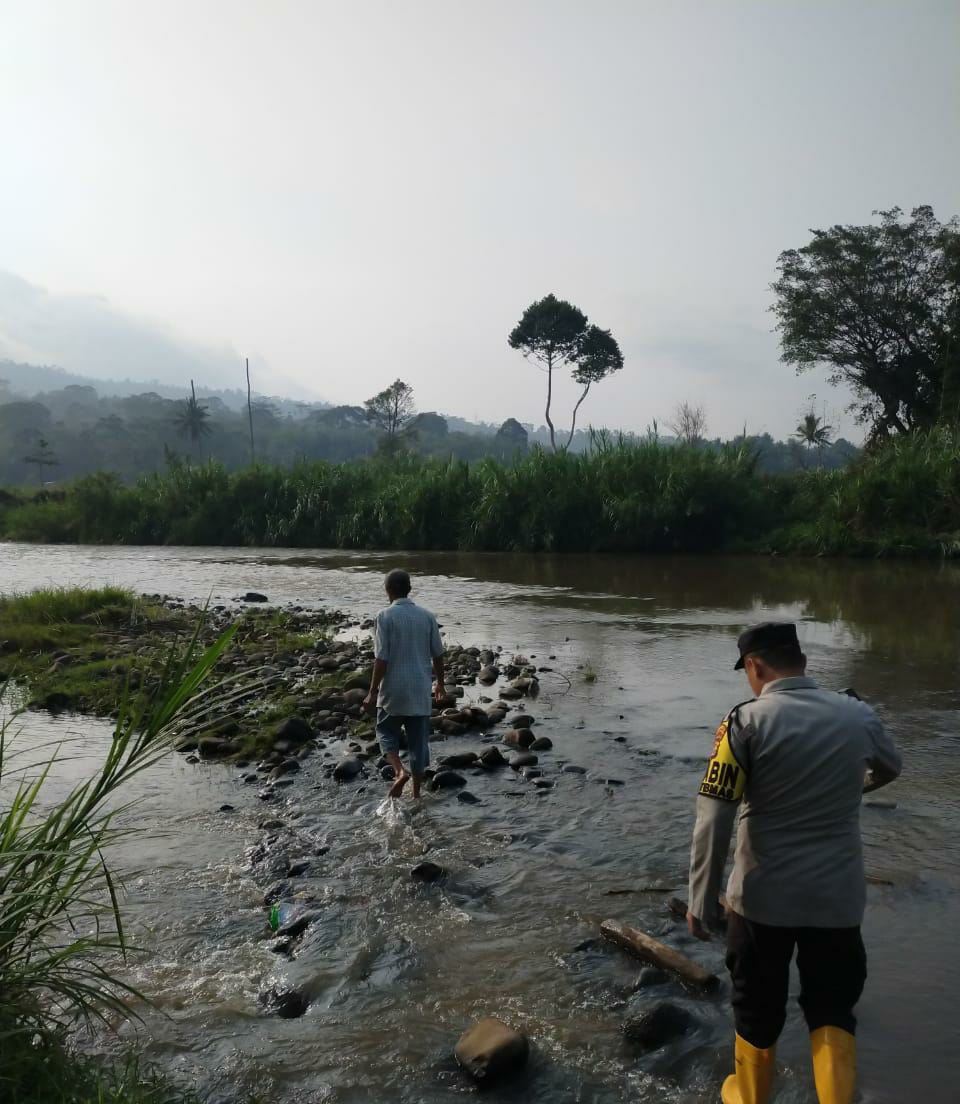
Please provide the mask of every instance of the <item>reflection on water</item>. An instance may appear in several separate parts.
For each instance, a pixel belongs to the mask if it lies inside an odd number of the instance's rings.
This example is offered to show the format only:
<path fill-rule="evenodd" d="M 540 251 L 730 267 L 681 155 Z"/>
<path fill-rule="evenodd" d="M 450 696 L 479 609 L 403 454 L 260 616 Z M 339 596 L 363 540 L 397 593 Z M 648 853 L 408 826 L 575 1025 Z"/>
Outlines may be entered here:
<path fill-rule="evenodd" d="M 683 885 L 695 788 L 713 726 L 747 690 L 732 668 L 734 637 L 743 625 L 768 616 L 796 618 L 815 676 L 828 686 L 853 685 L 882 712 L 906 752 L 903 780 L 885 795 L 896 807 L 866 807 L 863 816 L 868 867 L 895 886 L 871 888 L 866 930 L 872 974 L 860 1011 L 864 1101 L 952 1101 L 960 1070 L 949 1003 L 960 982 L 952 925 L 960 892 L 959 570 L 938 565 L 767 560 L 344 553 L 241 549 L 150 549 L 1 546 L 0 590 L 22 589 L 48 582 L 118 583 L 193 599 L 228 598 L 254 588 L 279 601 L 338 606 L 363 616 L 379 608 L 381 573 L 399 561 L 417 573 L 418 595 L 439 614 L 448 639 L 521 650 L 553 669 L 532 711 L 556 747 L 543 763 L 556 788 L 544 795 L 503 774 L 468 779 L 480 805 L 431 796 L 420 807 L 384 805 L 380 779 L 338 788 L 309 760 L 281 808 L 263 806 L 229 767 L 192 767 L 174 758 L 142 778 L 142 834 L 119 858 L 129 870 L 127 906 L 140 953 L 133 974 L 164 1012 L 148 1014 L 143 1043 L 153 1056 L 232 1101 L 238 1086 L 284 1101 L 447 1101 L 471 1091 L 451 1062 L 451 1044 L 473 1016 L 498 1012 L 528 1031 L 536 1046 L 530 1070 L 518 1084 L 489 1095 L 493 1101 L 715 1101 L 733 1030 L 724 1000 L 691 999 L 673 985 L 634 993 L 635 966 L 601 945 L 575 950 L 608 914 L 633 921 L 722 971 L 722 947 L 692 946 L 662 911 L 662 894 L 642 887 Z M 265 834 L 257 825 L 268 813 L 287 822 L 275 845 L 311 862 L 298 890 L 318 914 L 292 962 L 267 950 L 260 899 L 271 879 L 249 866 L 244 853 Z M 687 1004 L 700 1026 L 682 1042 L 647 1057 L 634 1054 L 618 1033 L 625 1013 L 664 997 Z M 803 1024 L 794 1009 L 781 1048 L 780 1101 L 812 1104 Z M 304 1019 L 285 1021 L 263 1015 L 256 994 L 275 983 L 302 985 L 313 1001 Z M 68 734 L 90 755 L 106 735 L 97 722 L 29 716 L 26 740 Z M 426 854 L 450 872 L 440 886 L 414 884 L 408 872 Z M 588 661 L 600 676 L 590 685 L 576 671 Z M 559 773 L 563 762 L 583 766 L 585 775 Z M 477 739 L 462 738 L 455 750 L 479 749 Z"/>

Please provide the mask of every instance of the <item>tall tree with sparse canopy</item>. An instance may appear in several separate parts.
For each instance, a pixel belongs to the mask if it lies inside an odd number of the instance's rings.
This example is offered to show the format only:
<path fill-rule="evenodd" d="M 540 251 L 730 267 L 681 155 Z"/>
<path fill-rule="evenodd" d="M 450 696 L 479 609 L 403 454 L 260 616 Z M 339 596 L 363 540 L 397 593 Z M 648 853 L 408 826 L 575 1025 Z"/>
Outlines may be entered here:
<path fill-rule="evenodd" d="M 413 397 L 413 388 L 397 378 L 394 383 L 364 403 L 366 418 L 384 433 L 388 441 L 392 443 L 409 424 L 417 413 Z"/>
<path fill-rule="evenodd" d="M 582 339 L 572 374 L 574 381 L 583 386 L 583 390 L 573 410 L 571 429 L 566 448 L 572 443 L 576 430 L 577 415 L 580 407 L 587 397 L 592 386 L 623 367 L 623 356 L 618 344 L 609 331 L 600 329 L 597 325 L 589 325 Z"/>
<path fill-rule="evenodd" d="M 178 433 L 189 437 L 194 447 L 198 449 L 203 437 L 213 432 L 208 422 L 209 414 L 207 407 L 198 401 L 195 392 L 194 381 L 191 380 L 191 394 L 189 398 L 183 401 L 182 407 L 175 417 L 175 422 Z"/>
<path fill-rule="evenodd" d="M 870 424 L 873 438 L 929 427 L 954 413 L 960 317 L 960 267 L 956 262 L 960 229 L 957 218 L 940 224 L 930 206 L 919 206 L 906 218 L 898 207 L 879 212 L 879 224 L 834 226 L 827 230 L 815 230 L 810 244 L 781 253 L 778 263 L 780 278 L 771 286 L 777 297 L 773 307 L 782 344 L 782 359 L 803 371 L 821 363 L 829 368 L 831 383 L 846 382 L 856 395 L 851 408 L 860 422 Z"/>
<path fill-rule="evenodd" d="M 551 294 L 529 306 L 508 337 L 508 345 L 539 364 L 547 375 L 547 390 L 545 416 L 553 449 L 557 449 L 555 427 L 551 416 L 554 370 L 571 364 L 573 379 L 584 388 L 573 412 L 573 427 L 567 442 L 568 447 L 573 438 L 577 413 L 592 385 L 623 366 L 623 359 L 617 344 L 609 332 L 590 325 L 587 316 L 577 307 Z"/>
<path fill-rule="evenodd" d="M 46 439 L 40 436 L 32 453 L 24 457 L 24 462 L 36 466 L 39 474 L 39 481 L 43 483 L 44 468 L 58 465 L 59 461 Z"/>

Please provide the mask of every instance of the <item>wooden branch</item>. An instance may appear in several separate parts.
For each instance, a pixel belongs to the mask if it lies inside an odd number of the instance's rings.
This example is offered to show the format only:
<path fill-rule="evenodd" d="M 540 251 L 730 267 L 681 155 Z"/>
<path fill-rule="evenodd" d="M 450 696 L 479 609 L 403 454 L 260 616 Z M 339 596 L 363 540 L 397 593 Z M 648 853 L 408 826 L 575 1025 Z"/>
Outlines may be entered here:
<path fill-rule="evenodd" d="M 640 931 L 613 919 L 607 919 L 600 925 L 601 934 L 610 941 L 647 962 L 676 974 L 685 982 L 698 989 L 707 990 L 715 988 L 719 983 L 716 976 L 678 951 Z"/>

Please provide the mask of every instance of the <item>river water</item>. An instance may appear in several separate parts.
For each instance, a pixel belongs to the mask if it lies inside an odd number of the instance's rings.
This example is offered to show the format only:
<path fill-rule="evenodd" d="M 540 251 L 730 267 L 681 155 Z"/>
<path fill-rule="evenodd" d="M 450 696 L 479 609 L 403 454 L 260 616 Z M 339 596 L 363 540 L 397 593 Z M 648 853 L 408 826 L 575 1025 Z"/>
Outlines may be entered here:
<path fill-rule="evenodd" d="M 502 645 L 552 669 L 530 710 L 556 747 L 540 761 L 556 787 L 543 795 L 503 773 L 468 779 L 478 805 L 435 794 L 384 813 L 380 778 L 340 787 L 322 777 L 319 758 L 308 760 L 282 805 L 263 806 L 233 768 L 169 759 L 140 781 L 139 834 L 114 860 L 126 871 L 125 911 L 137 952 L 131 978 L 156 1001 L 138 1030 L 138 1044 L 151 1058 L 227 1103 L 250 1091 L 274 1102 L 451 1102 L 475 1091 L 453 1064 L 451 1047 L 470 1020 L 496 1013 L 527 1032 L 534 1045 L 529 1069 L 518 1081 L 483 1095 L 492 1102 L 581 1103 L 714 1101 L 731 1059 L 732 1025 L 725 997 L 692 998 L 672 983 L 634 992 L 637 965 L 605 945 L 574 950 L 612 916 L 664 938 L 722 975 L 722 945 L 694 945 L 664 911 L 665 889 L 683 892 L 695 793 L 717 722 L 750 691 L 732 669 L 738 630 L 763 618 L 796 618 L 813 675 L 827 687 L 852 686 L 878 709 L 904 751 L 901 781 L 865 802 L 862 818 L 868 873 L 893 885 L 871 885 L 865 927 L 871 975 L 860 1009 L 861 1098 L 866 1102 L 956 1101 L 960 1072 L 954 1004 L 960 985 L 960 956 L 954 930 L 960 898 L 960 570 L 935 564 L 733 559 L 354 553 L 273 549 L 123 548 L 5 545 L 0 546 L 0 591 L 107 582 L 202 601 L 260 590 L 273 601 L 323 605 L 365 617 L 380 608 L 383 571 L 401 564 L 416 574 L 416 597 L 438 614 L 449 642 Z M 286 818 L 315 857 L 302 886 L 321 912 L 291 963 L 271 954 L 262 938 L 264 878 L 255 876 L 244 853 L 264 835 L 257 825 L 267 815 Z M 641 1056 L 619 1034 L 624 1017 L 664 998 L 682 1004 L 697 1016 L 697 1030 L 658 1052 Z M 79 775 L 102 751 L 109 728 L 90 719 L 29 714 L 20 741 L 62 739 Z M 779 1051 L 778 1102 L 815 1102 L 803 1023 L 794 1004 Z M 256 994 L 273 983 L 303 985 L 313 1002 L 301 1019 L 282 1020 L 262 1012 Z M 425 853 L 450 871 L 446 883 L 428 887 L 411 882 L 409 869 Z M 435 749 L 480 750 L 479 738 L 461 736 Z M 586 775 L 560 773 L 563 762 L 585 767 Z"/>

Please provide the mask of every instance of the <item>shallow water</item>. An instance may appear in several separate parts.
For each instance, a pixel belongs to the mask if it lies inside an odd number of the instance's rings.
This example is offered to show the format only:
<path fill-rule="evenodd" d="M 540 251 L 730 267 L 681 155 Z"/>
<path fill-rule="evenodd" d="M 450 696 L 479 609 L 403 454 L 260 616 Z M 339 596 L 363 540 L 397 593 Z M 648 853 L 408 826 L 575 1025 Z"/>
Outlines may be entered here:
<path fill-rule="evenodd" d="M 827 687 L 853 686 L 882 713 L 905 753 L 905 776 L 862 812 L 868 871 L 895 884 L 871 888 L 865 928 L 871 975 L 859 1012 L 862 1097 L 868 1102 L 954 1101 L 960 1072 L 951 999 L 960 987 L 960 959 L 951 925 L 960 902 L 960 570 L 934 565 L 807 561 L 315 552 L 271 549 L 92 548 L 0 545 L 0 591 L 56 584 L 114 582 L 203 602 L 260 589 L 274 602 L 322 604 L 365 617 L 381 606 L 381 573 L 400 561 L 417 574 L 417 598 L 437 612 L 449 641 L 517 650 L 554 669 L 530 710 L 556 747 L 540 761 L 557 786 L 544 797 L 504 774 L 467 779 L 482 803 L 469 807 L 445 795 L 385 808 L 381 780 L 341 787 L 322 778 L 320 757 L 307 761 L 283 807 L 262 805 L 232 768 L 170 759 L 141 780 L 140 824 L 146 829 L 116 857 L 128 874 L 126 911 L 138 954 L 133 979 L 158 1002 L 139 1034 L 148 1054 L 229 1102 L 245 1089 L 282 1102 L 445 1102 L 474 1091 L 451 1062 L 451 1045 L 473 1017 L 498 1013 L 528 1032 L 535 1048 L 523 1079 L 484 1096 L 494 1102 L 716 1101 L 733 1034 L 725 997 L 692 999 L 672 984 L 633 994 L 637 966 L 604 945 L 574 953 L 608 915 L 653 931 L 722 974 L 721 945 L 694 946 L 664 912 L 662 886 L 682 891 L 696 788 L 716 723 L 749 690 L 731 668 L 738 629 L 765 617 L 795 617 L 815 675 Z M 253 874 L 244 852 L 263 838 L 257 821 L 274 814 L 289 821 L 304 855 L 319 849 L 301 886 L 320 911 L 293 963 L 277 959 L 262 942 L 264 877 Z M 691 1036 L 655 1054 L 640 1057 L 619 1035 L 625 1013 L 665 997 L 687 1004 L 701 1024 Z M 802 1023 L 794 1006 L 780 1049 L 779 1102 L 815 1102 Z M 21 741 L 62 738 L 71 750 L 94 758 L 109 734 L 105 725 L 87 719 L 29 714 Z M 303 1019 L 285 1021 L 263 1014 L 256 994 L 273 983 L 304 985 L 314 1001 Z M 409 868 L 426 852 L 451 872 L 443 886 L 415 885 Z M 462 736 L 434 750 L 480 749 L 479 738 Z M 584 776 L 559 773 L 564 761 L 588 768 Z M 596 669 L 597 682 L 584 682 L 580 664 Z"/>

